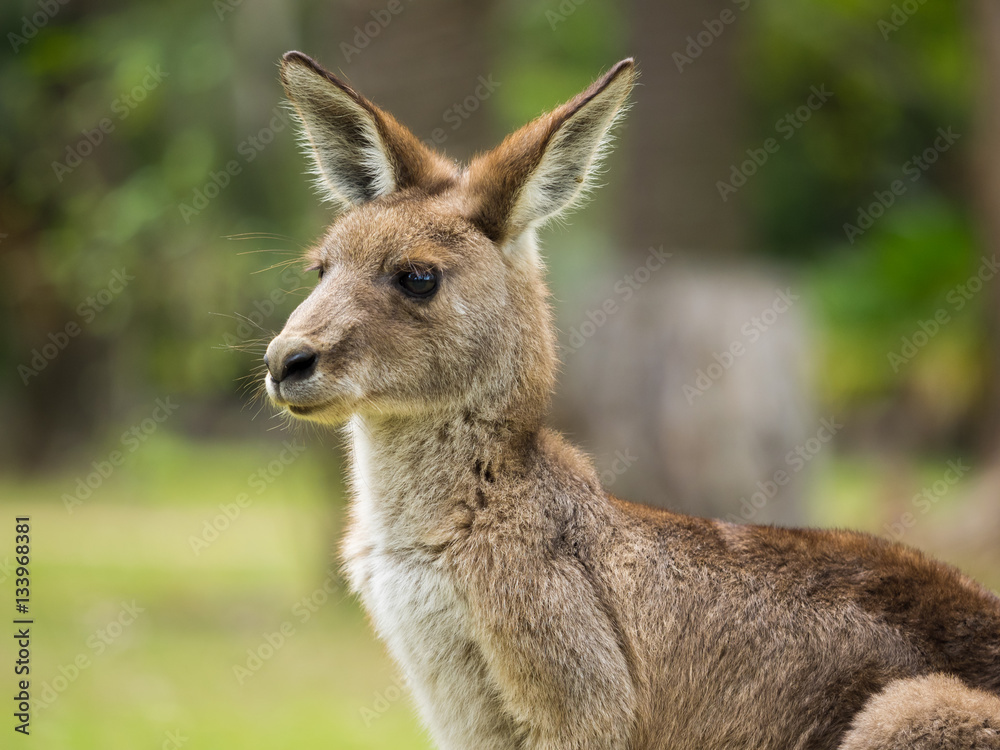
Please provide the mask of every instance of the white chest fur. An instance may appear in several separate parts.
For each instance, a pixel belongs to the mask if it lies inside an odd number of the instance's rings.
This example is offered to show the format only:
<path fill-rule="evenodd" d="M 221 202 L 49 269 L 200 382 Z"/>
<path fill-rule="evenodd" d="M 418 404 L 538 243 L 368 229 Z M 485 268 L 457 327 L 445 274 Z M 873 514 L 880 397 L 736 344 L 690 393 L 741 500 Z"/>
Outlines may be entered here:
<path fill-rule="evenodd" d="M 351 524 L 345 543 L 346 564 L 353 588 L 358 592 L 378 634 L 402 670 L 424 720 L 439 747 L 446 750 L 472 748 L 504 750 L 518 746 L 513 725 L 499 708 L 500 702 L 473 634 L 465 602 L 451 575 L 440 559 L 418 543 L 422 524 L 433 511 L 411 507 L 422 502 L 418 493 L 410 493 L 399 482 L 401 477 L 419 481 L 420 468 L 398 465 L 388 446 L 381 446 L 365 424 L 352 422 L 354 499 Z"/>

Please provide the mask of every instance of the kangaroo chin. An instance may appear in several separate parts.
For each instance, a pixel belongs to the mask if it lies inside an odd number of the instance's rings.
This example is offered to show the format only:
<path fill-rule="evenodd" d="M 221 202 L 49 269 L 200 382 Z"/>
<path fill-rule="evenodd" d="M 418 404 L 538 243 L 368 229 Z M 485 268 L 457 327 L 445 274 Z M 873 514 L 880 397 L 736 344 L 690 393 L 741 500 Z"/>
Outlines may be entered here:
<path fill-rule="evenodd" d="M 342 211 L 306 259 L 320 280 L 268 347 L 266 388 L 275 404 L 297 417 L 345 427 L 351 452 L 352 505 L 342 555 L 351 584 L 400 668 L 436 744 L 448 750 L 608 750 L 1000 748 L 1000 599 L 955 569 L 902 545 L 864 534 L 737 525 L 635 506 L 605 493 L 588 459 L 543 425 L 556 372 L 555 338 L 535 235 L 540 227 L 584 199 L 637 76 L 631 59 L 620 62 L 579 95 L 510 135 L 500 145 L 462 167 L 427 147 L 395 119 L 302 53 L 290 52 L 283 58 L 281 80 L 299 118 L 318 189 Z"/>

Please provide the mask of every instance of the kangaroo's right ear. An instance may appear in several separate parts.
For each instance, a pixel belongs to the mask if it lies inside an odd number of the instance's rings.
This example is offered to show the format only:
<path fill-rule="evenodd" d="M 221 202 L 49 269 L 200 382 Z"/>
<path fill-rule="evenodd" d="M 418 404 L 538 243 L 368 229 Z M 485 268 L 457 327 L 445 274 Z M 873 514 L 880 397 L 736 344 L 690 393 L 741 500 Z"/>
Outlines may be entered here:
<path fill-rule="evenodd" d="M 326 199 L 335 201 L 346 207 L 354 206 L 402 189 L 418 187 L 432 194 L 439 192 L 454 182 L 457 170 L 451 162 L 422 144 L 409 130 L 306 55 L 293 51 L 282 56 L 281 75 L 283 86 L 301 122 L 305 139 L 314 162 L 317 185 Z"/>
<path fill-rule="evenodd" d="M 491 239 L 501 244 L 573 207 L 585 196 L 597 173 L 614 124 L 626 107 L 628 97 L 636 76 L 634 60 L 627 59 L 620 62 L 585 91 L 551 112 L 538 118 L 506 138 L 498 147 L 474 160 L 465 175 L 465 186 L 470 202 L 469 218 Z"/>

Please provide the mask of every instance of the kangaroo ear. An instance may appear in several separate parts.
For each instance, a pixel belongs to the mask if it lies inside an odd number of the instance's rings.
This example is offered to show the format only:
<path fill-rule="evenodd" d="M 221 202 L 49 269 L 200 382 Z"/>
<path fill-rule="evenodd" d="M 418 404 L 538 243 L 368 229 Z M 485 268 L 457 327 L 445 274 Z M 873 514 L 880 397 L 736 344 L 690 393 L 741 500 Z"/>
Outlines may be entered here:
<path fill-rule="evenodd" d="M 470 164 L 465 177 L 466 189 L 471 197 L 471 219 L 495 242 L 504 242 L 570 208 L 585 196 L 599 170 L 601 158 L 608 144 L 612 127 L 623 112 L 636 76 L 634 61 L 630 58 L 620 62 L 585 91 L 573 99 L 508 136 L 496 149 L 477 158 Z"/>
<path fill-rule="evenodd" d="M 430 193 L 439 192 L 456 180 L 456 170 L 453 164 L 421 143 L 409 130 L 306 55 L 293 51 L 282 56 L 281 75 L 283 86 L 300 120 L 304 137 L 314 162 L 318 188 L 325 197 L 349 208 L 405 188 L 418 187 Z"/>

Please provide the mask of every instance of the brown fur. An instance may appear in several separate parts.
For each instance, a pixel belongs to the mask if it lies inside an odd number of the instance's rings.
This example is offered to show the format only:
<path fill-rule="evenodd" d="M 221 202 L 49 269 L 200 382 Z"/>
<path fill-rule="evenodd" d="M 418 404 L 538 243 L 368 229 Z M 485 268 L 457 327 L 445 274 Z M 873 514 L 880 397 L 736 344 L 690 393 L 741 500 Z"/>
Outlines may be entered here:
<path fill-rule="evenodd" d="M 424 148 L 394 120 L 302 54 L 288 54 L 282 76 L 307 132 L 326 191 L 348 208 L 309 256 L 324 277 L 268 348 L 267 389 L 275 403 L 301 418 L 348 427 L 355 498 L 344 553 L 348 573 L 378 632 L 407 676 L 423 718 L 442 748 L 610 749 L 994 747 L 1000 689 L 1000 600 L 957 571 L 903 546 L 863 534 L 732 525 L 633 505 L 605 494 L 588 459 L 543 425 L 556 370 L 553 332 L 534 237 L 537 226 L 578 200 L 635 77 L 632 62 L 625 60 L 580 96 L 514 134 L 463 170 Z M 416 300 L 401 292 L 397 279 L 414 269 L 436 273 L 437 292 Z"/>

